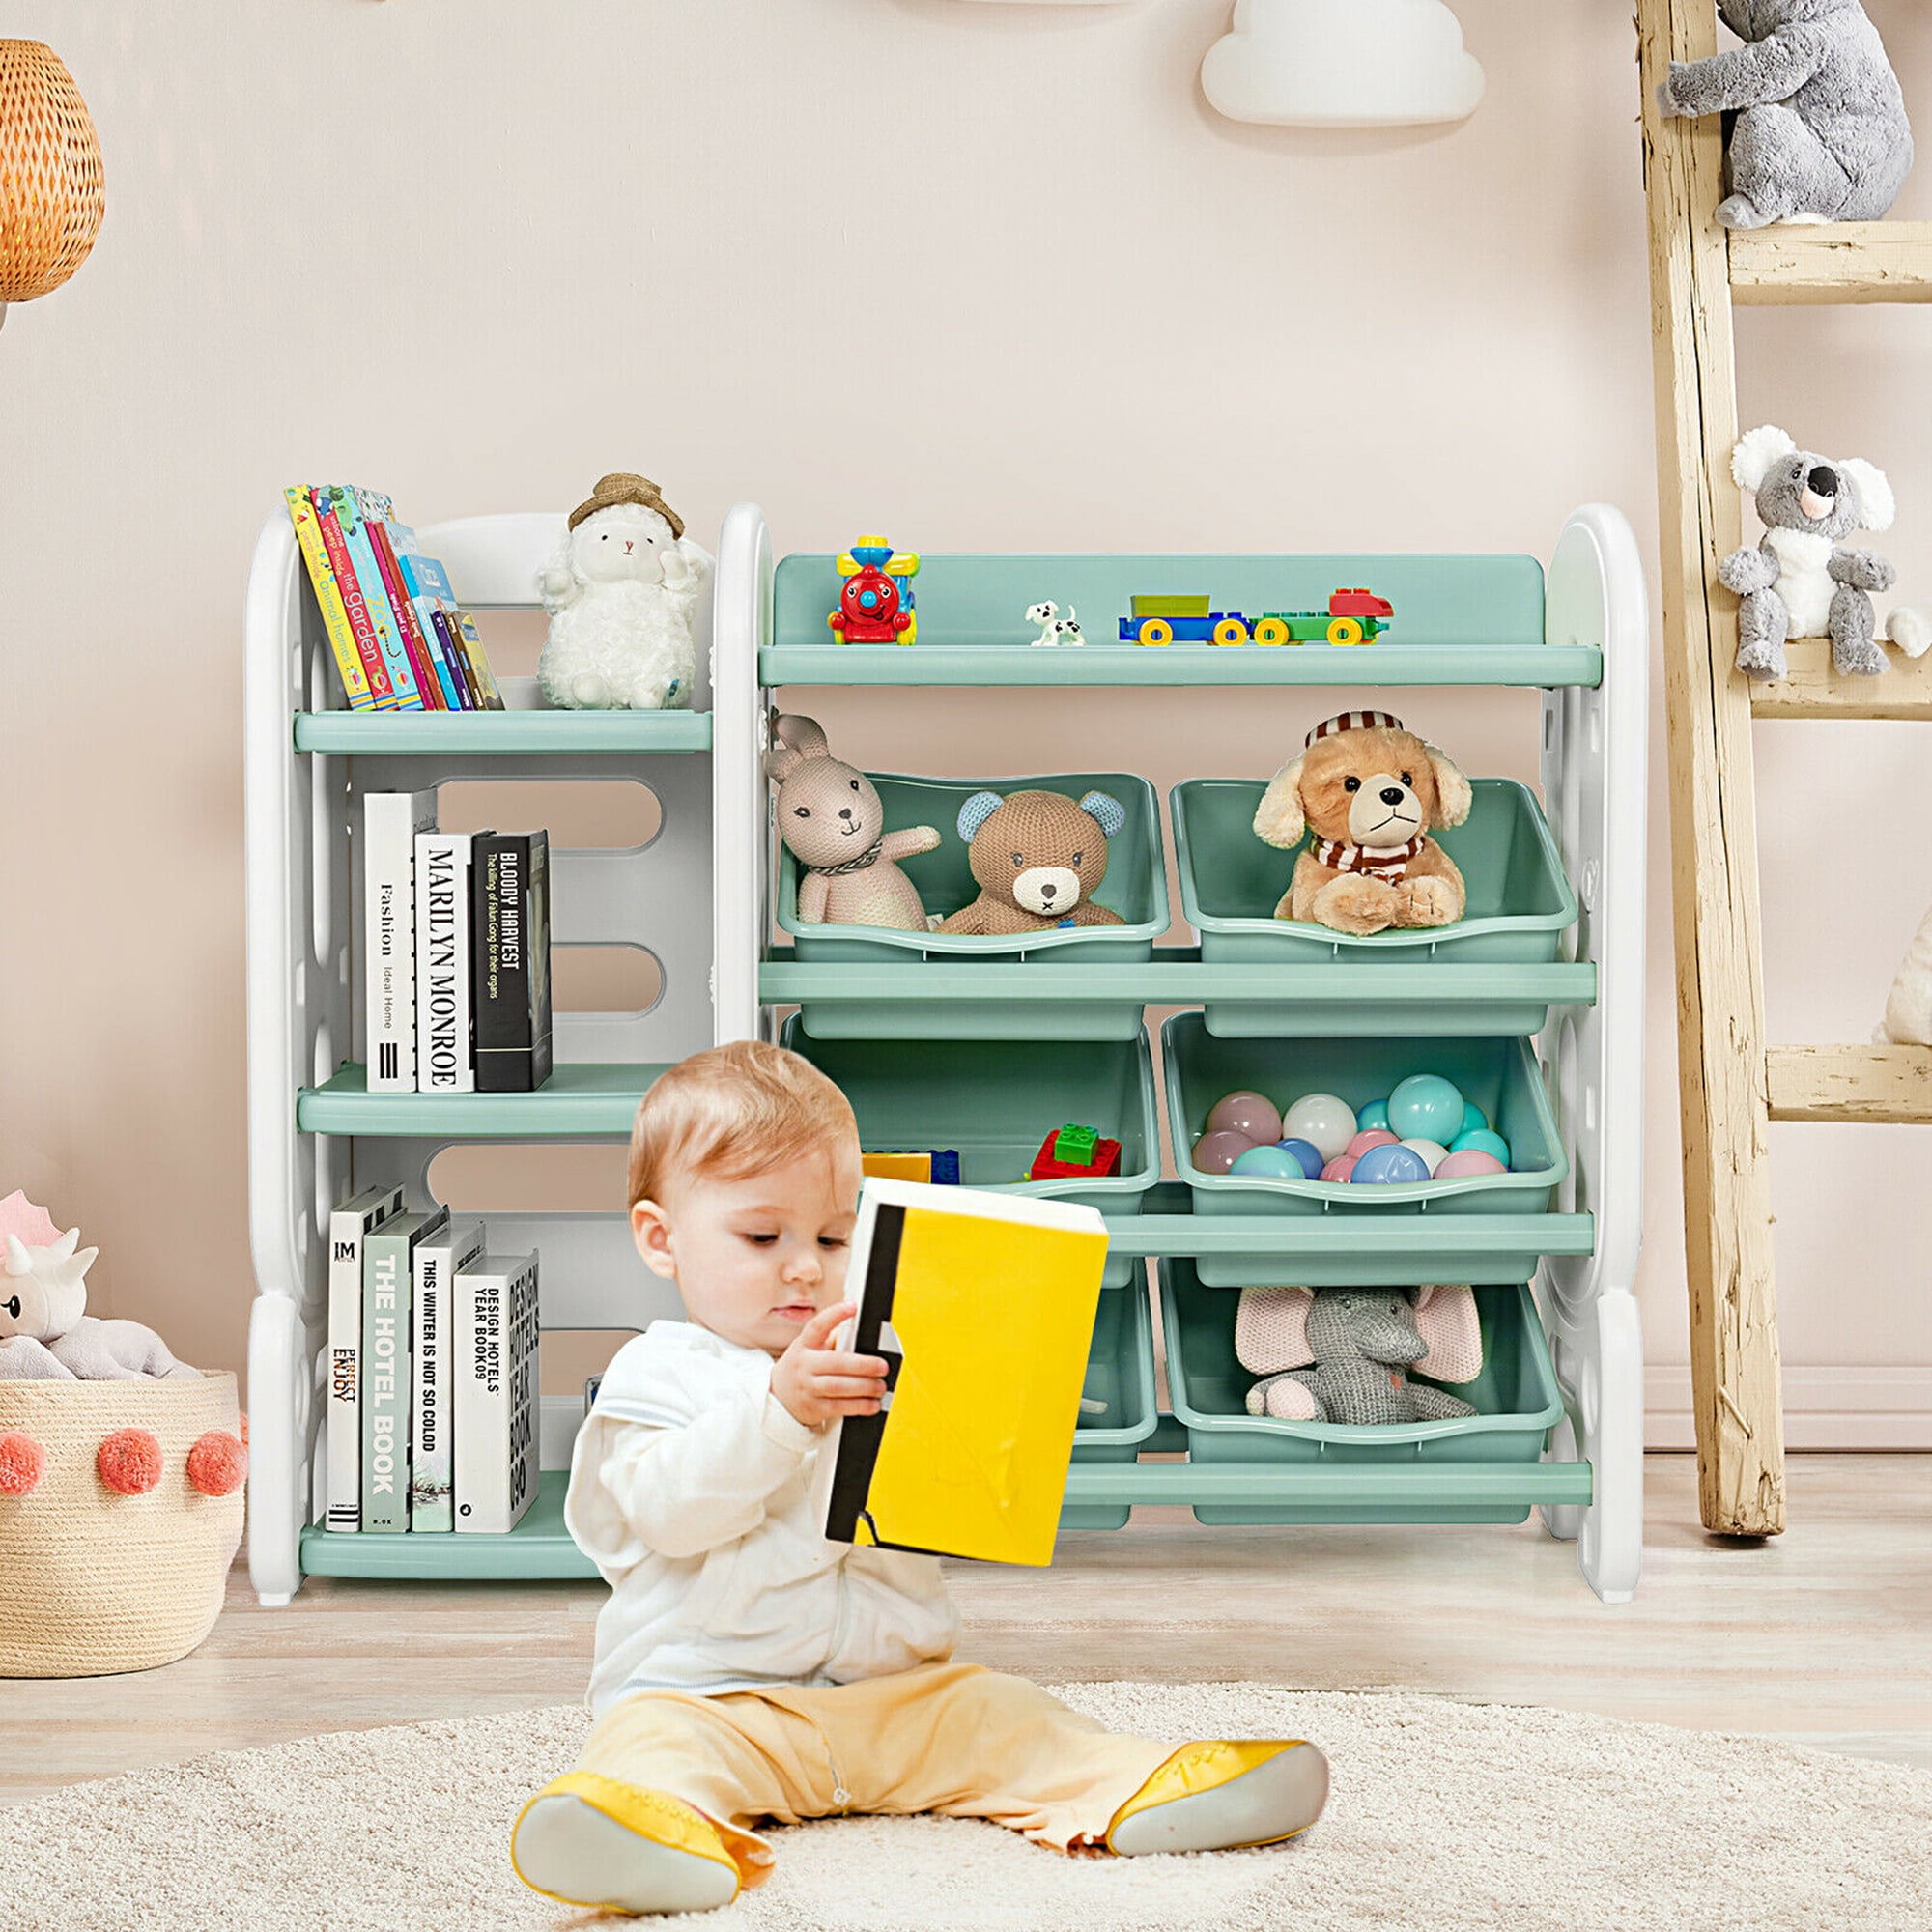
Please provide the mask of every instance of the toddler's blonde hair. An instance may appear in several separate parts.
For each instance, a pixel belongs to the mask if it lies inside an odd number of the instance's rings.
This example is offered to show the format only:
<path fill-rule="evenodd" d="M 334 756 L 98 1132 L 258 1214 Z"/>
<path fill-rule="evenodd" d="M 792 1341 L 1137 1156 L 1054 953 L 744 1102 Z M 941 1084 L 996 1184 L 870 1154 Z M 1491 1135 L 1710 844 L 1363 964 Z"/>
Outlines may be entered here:
<path fill-rule="evenodd" d="M 825 1143 L 843 1140 L 857 1150 L 857 1122 L 847 1098 L 830 1079 L 800 1055 L 762 1041 L 744 1039 L 698 1052 L 670 1068 L 646 1091 L 635 1118 L 629 1161 L 628 1201 L 661 1200 L 672 1179 L 706 1177 L 741 1180 Z"/>

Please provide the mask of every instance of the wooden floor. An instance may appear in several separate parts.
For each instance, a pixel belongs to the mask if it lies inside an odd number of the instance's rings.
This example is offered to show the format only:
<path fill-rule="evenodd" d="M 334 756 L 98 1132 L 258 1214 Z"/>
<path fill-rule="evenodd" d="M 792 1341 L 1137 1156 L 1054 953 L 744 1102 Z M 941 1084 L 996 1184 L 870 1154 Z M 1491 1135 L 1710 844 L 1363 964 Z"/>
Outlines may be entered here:
<path fill-rule="evenodd" d="M 1126 1531 L 1071 1536 L 1048 1573 L 949 1566 L 965 1622 L 963 1657 L 1046 1679 L 1243 1680 L 1306 1688 L 1398 1688 L 1473 1701 L 1552 1705 L 1692 1727 L 1742 1730 L 1932 1768 L 1932 1456 L 1793 1458 L 1790 1533 L 1764 1546 L 1719 1544 L 1698 1529 L 1692 1458 L 1650 1457 L 1647 1571 L 1634 1605 L 1602 1606 L 1577 1577 L 1573 1550 L 1536 1528 L 1203 1529 L 1182 1510 L 1143 1510 Z M 125 1769 L 335 1730 L 578 1700 L 585 1684 L 601 1584 L 412 1585 L 312 1578 L 288 1609 L 261 1611 L 238 1568 L 225 1615 L 198 1653 L 138 1677 L 9 1683 L 0 1694 L 0 1805 Z"/>

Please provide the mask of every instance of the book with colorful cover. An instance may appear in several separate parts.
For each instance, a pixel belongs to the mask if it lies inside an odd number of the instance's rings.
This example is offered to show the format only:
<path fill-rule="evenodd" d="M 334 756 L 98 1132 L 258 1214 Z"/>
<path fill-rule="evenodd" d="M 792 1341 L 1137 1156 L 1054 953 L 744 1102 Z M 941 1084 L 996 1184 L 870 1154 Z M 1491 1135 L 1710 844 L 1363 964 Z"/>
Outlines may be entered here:
<path fill-rule="evenodd" d="M 363 1443 L 361 1526 L 363 1533 L 399 1533 L 409 1528 L 410 1433 L 412 1381 L 411 1347 L 415 1252 L 420 1242 L 440 1233 L 449 1219 L 446 1208 L 427 1213 L 407 1213 L 384 1221 L 364 1236 L 364 1292 L 361 1418 Z"/>
<path fill-rule="evenodd" d="M 1089 1359 L 1108 1242 L 1104 1220 L 1091 1206 L 867 1177 L 850 1249 L 846 1293 L 860 1307 L 832 1343 L 838 1350 L 882 1356 L 889 1365 L 887 1404 L 879 1415 L 838 1417 L 827 1426 L 814 1475 L 813 1509 L 830 1540 L 1033 1566 L 1051 1563 Z"/>
<path fill-rule="evenodd" d="M 493 674 L 481 637 L 469 611 L 458 609 L 453 613 L 452 622 L 473 676 L 477 681 L 484 697 L 485 708 L 500 710 L 505 708 L 503 699 Z"/>
<path fill-rule="evenodd" d="M 484 1222 L 475 1219 L 450 1224 L 419 1242 L 415 1253 L 412 1336 L 413 1389 L 411 1413 L 410 1527 L 412 1532 L 454 1529 L 452 1375 L 460 1356 L 449 1321 L 451 1290 L 456 1273 L 479 1260 L 486 1246 Z"/>
<path fill-rule="evenodd" d="M 390 607 L 403 636 L 406 648 L 428 708 L 449 710 L 464 708 L 434 643 L 422 634 L 412 603 L 403 585 L 385 520 L 393 514 L 393 506 L 386 495 L 359 488 L 355 494 Z"/>
<path fill-rule="evenodd" d="M 376 703 L 335 580 L 309 494 L 304 487 L 289 487 L 283 492 L 298 543 L 305 564 L 307 576 L 343 686 L 346 701 L 352 710 L 373 709 Z"/>
<path fill-rule="evenodd" d="M 331 490 L 326 486 L 311 486 L 309 493 L 331 571 L 378 710 L 400 708 L 390 670 L 376 633 L 373 616 L 355 568 Z"/>
<path fill-rule="evenodd" d="M 397 698 L 397 709 L 428 708 L 418 685 L 401 629 L 390 607 L 355 491 L 347 486 L 324 486 L 339 526 L 355 578 L 365 603 L 373 630 Z"/>
<path fill-rule="evenodd" d="M 332 1211 L 330 1221 L 327 1323 L 328 1376 L 327 1384 L 325 1525 L 330 1531 L 353 1532 L 360 1530 L 360 1397 L 363 1276 L 363 1243 L 369 1232 L 402 1212 L 405 1192 L 399 1184 L 367 1188 Z"/>
<path fill-rule="evenodd" d="M 455 1273 L 449 1330 L 455 1356 L 453 1424 L 455 1527 L 458 1532 L 507 1534 L 533 1502 L 539 1485 L 536 1378 L 538 1340 L 538 1253 L 517 1256 L 486 1255 Z"/>
<path fill-rule="evenodd" d="M 432 635 L 461 692 L 463 706 L 468 709 L 485 709 L 481 694 L 472 681 L 460 640 L 456 638 L 446 611 L 456 608 L 448 589 L 448 581 L 440 561 L 422 556 L 415 543 L 414 532 L 407 526 L 392 523 L 387 527 L 396 550 L 399 574 L 422 627 Z"/>

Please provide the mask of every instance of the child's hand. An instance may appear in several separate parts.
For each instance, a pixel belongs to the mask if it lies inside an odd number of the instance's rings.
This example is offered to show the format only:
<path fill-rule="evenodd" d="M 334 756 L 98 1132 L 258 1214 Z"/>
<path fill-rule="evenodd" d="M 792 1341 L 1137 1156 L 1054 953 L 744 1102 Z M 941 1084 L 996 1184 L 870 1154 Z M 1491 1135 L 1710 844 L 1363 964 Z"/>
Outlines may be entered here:
<path fill-rule="evenodd" d="M 837 1351 L 826 1346 L 838 1325 L 857 1311 L 856 1303 L 843 1302 L 818 1312 L 774 1364 L 771 1390 L 793 1419 L 808 1427 L 818 1427 L 838 1416 L 879 1414 L 888 1366 L 880 1357 Z"/>

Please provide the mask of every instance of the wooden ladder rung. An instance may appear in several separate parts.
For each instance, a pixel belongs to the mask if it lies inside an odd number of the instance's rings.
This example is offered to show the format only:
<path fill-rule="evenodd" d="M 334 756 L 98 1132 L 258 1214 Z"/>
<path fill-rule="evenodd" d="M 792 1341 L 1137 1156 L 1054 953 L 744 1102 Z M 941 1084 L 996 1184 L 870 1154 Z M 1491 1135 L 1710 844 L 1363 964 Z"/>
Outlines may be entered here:
<path fill-rule="evenodd" d="M 1790 676 L 1776 683 L 1754 685 L 1751 692 L 1752 714 L 1759 719 L 1817 718 L 1909 721 L 1932 720 L 1932 651 L 1916 661 L 1889 651 L 1890 670 L 1879 677 L 1840 677 L 1832 669 L 1830 642 L 1806 639 L 1786 645 Z"/>
<path fill-rule="evenodd" d="M 1907 302 L 1932 301 L 1932 222 L 1881 221 L 1813 225 L 1782 225 L 1752 231 L 1731 231 L 1728 238 L 1729 279 L 1735 303 L 1749 305 Z"/>
<path fill-rule="evenodd" d="M 1932 1123 L 1932 1048 L 1907 1045 L 1800 1045 L 1770 1048 L 1766 1059 L 1772 1120 L 1880 1123 Z"/>

